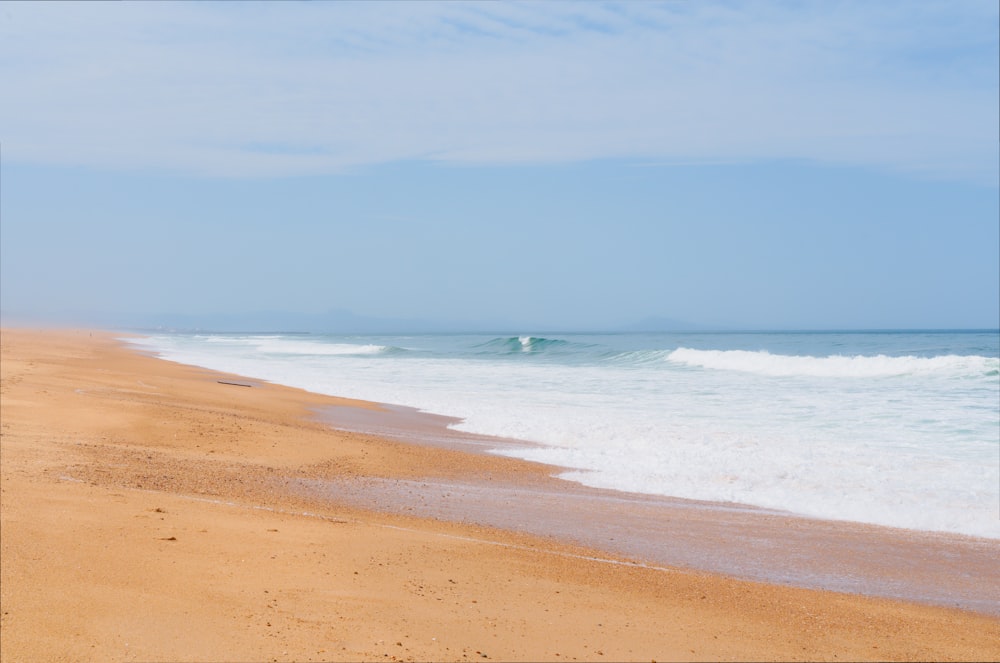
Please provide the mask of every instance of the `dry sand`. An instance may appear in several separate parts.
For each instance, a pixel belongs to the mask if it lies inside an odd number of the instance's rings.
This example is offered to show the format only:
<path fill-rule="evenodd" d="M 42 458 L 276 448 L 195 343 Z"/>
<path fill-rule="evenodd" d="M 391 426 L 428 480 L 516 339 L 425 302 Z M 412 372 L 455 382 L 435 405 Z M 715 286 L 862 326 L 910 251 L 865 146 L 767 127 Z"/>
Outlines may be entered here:
<path fill-rule="evenodd" d="M 331 430 L 314 416 L 317 409 L 332 405 L 373 406 L 256 382 L 251 388 L 219 383 L 250 381 L 150 358 L 121 348 L 112 336 L 94 331 L 2 331 L 0 403 L 0 657 L 3 661 L 98 660 L 178 661 L 493 660 L 1000 660 L 1000 619 L 993 615 L 936 606 L 737 580 L 720 575 L 616 564 L 614 555 L 547 537 L 410 515 L 404 501 L 379 509 L 302 486 L 395 480 L 556 490 L 550 467 Z M 999 574 L 985 570 L 986 595 Z"/>

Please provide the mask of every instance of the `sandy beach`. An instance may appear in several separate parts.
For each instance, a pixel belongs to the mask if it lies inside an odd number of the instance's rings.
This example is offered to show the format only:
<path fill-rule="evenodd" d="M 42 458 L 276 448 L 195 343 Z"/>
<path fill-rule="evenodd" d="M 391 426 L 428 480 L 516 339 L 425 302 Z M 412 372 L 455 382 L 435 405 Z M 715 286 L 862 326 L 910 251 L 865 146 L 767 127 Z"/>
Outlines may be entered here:
<path fill-rule="evenodd" d="M 323 413 L 379 407 L 167 362 L 126 349 L 110 332 L 4 329 L 0 338 L 0 471 L 0 658 L 4 661 L 69 660 L 201 661 L 508 660 L 1000 660 L 1000 569 L 996 541 L 913 535 L 895 529 L 803 522 L 761 512 L 663 504 L 579 489 L 551 477 L 553 468 L 492 455 L 332 429 Z M 751 564 L 730 553 L 751 541 L 759 553 Z M 655 525 L 630 538 L 634 518 Z"/>

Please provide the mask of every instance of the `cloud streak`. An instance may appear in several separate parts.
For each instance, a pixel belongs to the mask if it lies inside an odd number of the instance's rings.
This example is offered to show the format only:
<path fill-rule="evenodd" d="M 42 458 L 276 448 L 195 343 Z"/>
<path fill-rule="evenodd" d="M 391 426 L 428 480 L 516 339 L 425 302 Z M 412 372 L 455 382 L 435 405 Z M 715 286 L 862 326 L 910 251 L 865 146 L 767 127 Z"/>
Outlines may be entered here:
<path fill-rule="evenodd" d="M 847 3 L 744 3 L 595 4 L 403 3 L 204 4 L 200 3 L 6 4 L 0 14 L 0 79 L 5 98 L 0 113 L 5 158 L 12 161 L 171 171 L 205 176 L 258 177 L 334 173 L 361 166 L 404 160 L 486 163 L 556 162 L 608 158 L 692 161 L 800 159 L 912 171 L 931 176 L 996 183 L 998 131 L 996 3 Z"/>

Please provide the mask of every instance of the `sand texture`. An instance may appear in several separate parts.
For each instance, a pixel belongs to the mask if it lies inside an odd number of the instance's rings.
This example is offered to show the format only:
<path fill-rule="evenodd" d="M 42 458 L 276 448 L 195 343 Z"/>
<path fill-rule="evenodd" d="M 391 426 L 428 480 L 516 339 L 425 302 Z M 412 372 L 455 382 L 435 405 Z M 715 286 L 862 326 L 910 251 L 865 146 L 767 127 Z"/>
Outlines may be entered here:
<path fill-rule="evenodd" d="M 111 335 L 99 332 L 3 329 L 0 368 L 0 660 L 5 661 L 74 661 L 609 660 L 1000 660 L 1000 618 L 991 613 L 990 596 L 1000 596 L 995 542 L 944 543 L 937 558 L 918 555 L 894 572 L 939 591 L 968 564 L 971 587 L 957 590 L 975 610 L 750 581 L 663 565 L 646 549 L 632 551 L 571 535 L 582 517 L 571 510 L 559 526 L 530 527 L 589 494 L 551 478 L 552 468 L 499 457 L 333 430 L 316 414 L 334 405 L 373 409 L 373 404 L 332 398 L 162 361 L 124 349 Z M 876 557 L 897 544 L 874 529 L 830 537 L 852 541 L 829 559 L 861 546 Z M 518 506 L 523 523 L 479 515 L 511 512 L 499 494 L 546 505 L 536 513 Z M 681 548 L 700 529 L 663 522 L 654 534 Z M 442 490 L 471 493 L 456 513 L 428 496 Z M 950 575 L 933 574 L 930 567 L 965 549 Z M 874 559 L 851 572 L 866 578 L 893 566 Z M 633 514 L 646 507 L 624 500 L 614 507 Z M 738 524 L 752 518 L 735 510 L 725 517 Z M 806 526 L 795 536 L 815 542 L 814 530 Z M 781 567 L 782 552 L 773 550 L 771 568 Z M 827 546 L 803 543 L 812 556 Z M 689 520 L 700 521 L 702 511 L 687 509 Z"/>

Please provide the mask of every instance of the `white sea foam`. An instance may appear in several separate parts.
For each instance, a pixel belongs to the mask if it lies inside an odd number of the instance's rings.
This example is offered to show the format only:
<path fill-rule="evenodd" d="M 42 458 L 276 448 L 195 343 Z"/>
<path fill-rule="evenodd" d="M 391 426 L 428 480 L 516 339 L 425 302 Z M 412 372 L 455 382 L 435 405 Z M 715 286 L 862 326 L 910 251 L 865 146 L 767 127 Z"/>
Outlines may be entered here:
<path fill-rule="evenodd" d="M 332 344 L 327 344 L 308 341 L 275 341 L 260 344 L 256 348 L 262 352 L 273 354 L 298 355 L 369 355 L 382 353 L 390 349 L 385 346 L 373 344 L 350 344 L 346 343 Z"/>
<path fill-rule="evenodd" d="M 385 352 L 391 349 L 386 346 L 368 343 L 329 343 L 319 339 L 303 339 L 297 336 L 265 335 L 254 335 L 252 336 L 200 336 L 196 337 L 216 346 L 233 346 L 252 349 L 257 352 L 272 355 L 310 355 L 314 356 L 331 355 L 367 355 Z"/>
<path fill-rule="evenodd" d="M 929 357 L 876 355 L 872 356 L 856 356 L 833 355 L 824 357 L 779 355 L 764 351 L 726 350 L 701 350 L 686 348 L 679 348 L 666 355 L 667 360 L 683 365 L 721 370 L 732 370 L 771 376 L 856 377 L 879 377 L 918 374 L 982 375 L 998 371 L 1000 360 L 986 357 L 950 355 Z"/>
<path fill-rule="evenodd" d="M 664 348 L 662 338 L 537 338 L 526 353 L 520 337 L 316 338 L 262 336 L 200 338 L 168 335 L 138 342 L 168 358 L 326 393 L 400 404 L 464 418 L 460 430 L 540 442 L 540 448 L 503 448 L 499 452 L 570 468 L 564 477 L 594 486 L 698 499 L 746 503 L 820 517 L 1000 538 L 1000 381 L 997 358 L 980 353 L 911 355 L 912 338 L 863 337 L 865 354 L 829 352 L 844 343 L 840 338 L 791 337 L 766 340 L 783 350 L 808 343 L 810 354 L 723 349 Z M 758 343 L 757 338 L 698 338 L 701 343 Z M 389 352 L 408 343 L 420 346 L 418 352 Z"/>

